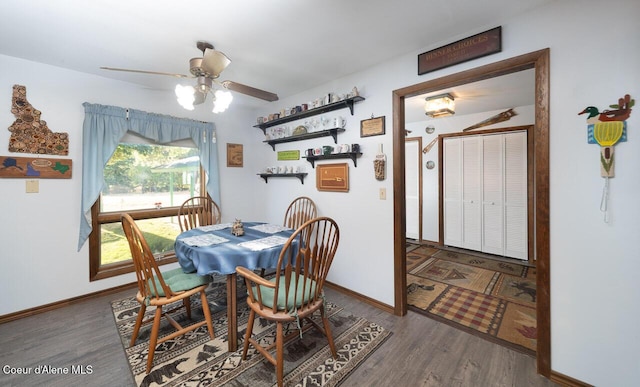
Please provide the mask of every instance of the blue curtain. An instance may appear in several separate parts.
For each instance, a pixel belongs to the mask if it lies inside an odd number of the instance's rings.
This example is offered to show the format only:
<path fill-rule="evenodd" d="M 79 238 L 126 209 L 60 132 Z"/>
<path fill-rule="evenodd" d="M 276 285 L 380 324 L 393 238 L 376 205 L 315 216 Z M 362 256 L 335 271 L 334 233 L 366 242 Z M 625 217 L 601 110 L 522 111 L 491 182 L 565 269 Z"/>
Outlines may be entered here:
<path fill-rule="evenodd" d="M 92 230 L 91 219 L 91 208 L 99 196 L 105 183 L 103 173 L 104 167 L 128 130 L 161 144 L 191 138 L 199 149 L 200 162 L 206 173 L 207 179 L 206 188 L 213 200 L 220 204 L 218 158 L 214 124 L 118 107 L 84 103 L 85 115 L 83 126 L 83 148 L 82 193 L 78 250 L 83 246 Z"/>

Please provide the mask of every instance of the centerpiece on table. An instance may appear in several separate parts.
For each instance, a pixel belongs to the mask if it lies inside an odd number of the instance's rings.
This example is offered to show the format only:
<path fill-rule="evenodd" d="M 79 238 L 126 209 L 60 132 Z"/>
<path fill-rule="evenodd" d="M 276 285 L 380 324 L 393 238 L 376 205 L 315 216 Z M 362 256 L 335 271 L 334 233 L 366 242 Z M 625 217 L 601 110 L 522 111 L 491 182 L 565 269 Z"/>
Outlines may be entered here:
<path fill-rule="evenodd" d="M 241 220 L 236 218 L 234 224 L 233 222 L 231 233 L 235 236 L 240 236 L 244 235 L 244 228 L 243 224 Z"/>

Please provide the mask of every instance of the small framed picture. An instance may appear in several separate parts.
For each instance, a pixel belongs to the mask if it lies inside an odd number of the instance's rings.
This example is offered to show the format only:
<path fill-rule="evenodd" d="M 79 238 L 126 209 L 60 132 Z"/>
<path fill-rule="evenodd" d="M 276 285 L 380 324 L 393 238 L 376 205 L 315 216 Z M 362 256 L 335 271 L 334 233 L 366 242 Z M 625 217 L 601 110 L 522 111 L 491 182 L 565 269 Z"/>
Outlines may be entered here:
<path fill-rule="evenodd" d="M 349 192 L 349 184 L 348 163 L 340 163 L 338 164 L 319 164 L 316 168 L 316 184 L 319 191 Z"/>
<path fill-rule="evenodd" d="M 227 167 L 243 167 L 243 144 L 237 144 L 227 143 Z"/>
<path fill-rule="evenodd" d="M 385 116 L 381 116 L 379 117 L 372 117 L 371 119 L 361 120 L 360 129 L 360 137 L 364 137 L 380 135 L 385 135 Z"/>

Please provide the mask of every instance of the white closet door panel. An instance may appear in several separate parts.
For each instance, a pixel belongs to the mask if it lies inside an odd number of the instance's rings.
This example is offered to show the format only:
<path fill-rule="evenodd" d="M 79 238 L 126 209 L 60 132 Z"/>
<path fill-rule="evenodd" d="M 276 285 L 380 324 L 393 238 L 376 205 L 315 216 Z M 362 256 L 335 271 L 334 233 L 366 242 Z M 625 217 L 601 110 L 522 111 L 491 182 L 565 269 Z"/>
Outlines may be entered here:
<path fill-rule="evenodd" d="M 443 143 L 444 152 L 443 159 L 444 167 L 443 165 L 444 173 L 443 180 L 444 188 L 444 194 L 445 200 L 462 200 L 462 189 L 461 184 L 462 174 L 461 166 L 462 162 L 461 155 L 461 141 L 458 139 L 445 139 Z"/>
<path fill-rule="evenodd" d="M 474 200 L 479 200 L 481 197 L 482 156 L 482 139 L 479 137 L 472 137 L 462 139 L 462 178 L 463 200 L 466 202 Z"/>
<path fill-rule="evenodd" d="M 505 135 L 505 155 L 504 159 L 505 179 L 505 205 L 526 206 L 527 198 L 527 143 L 526 132 L 519 132 Z"/>
<path fill-rule="evenodd" d="M 506 256 L 524 260 L 528 259 L 528 244 L 527 221 L 527 207 L 510 206 L 505 208 L 505 248 L 504 255 Z"/>
<path fill-rule="evenodd" d="M 489 135 L 483 137 L 483 178 L 482 182 L 483 186 L 483 199 L 485 203 L 490 202 L 499 203 L 503 203 L 503 142 L 502 135 Z"/>
<path fill-rule="evenodd" d="M 505 256 L 521 259 L 528 259 L 528 232 L 527 209 L 527 141 L 526 132 L 519 132 L 515 133 L 505 134 L 505 202 L 504 206 L 505 216 Z"/>
<path fill-rule="evenodd" d="M 481 214 L 481 194 L 482 172 L 482 138 L 476 136 L 462 139 L 462 208 L 463 212 L 462 217 L 462 244 L 465 249 L 481 250 L 482 219 Z"/>
<path fill-rule="evenodd" d="M 483 207 L 483 220 L 482 225 L 483 229 L 482 238 L 482 251 L 485 252 L 495 254 L 502 255 L 504 250 L 504 237 L 503 208 L 500 204 L 485 204 Z"/>
<path fill-rule="evenodd" d="M 463 203 L 463 213 L 462 220 L 463 218 L 462 231 L 462 247 L 474 250 L 481 250 L 482 246 L 482 242 L 481 238 L 482 232 L 482 227 L 481 206 L 480 202 L 471 200 L 473 201 Z"/>
<path fill-rule="evenodd" d="M 483 233 L 482 242 L 482 251 L 490 253 L 502 255 L 504 250 L 503 239 L 504 241 L 503 200 L 503 135 L 488 135 L 483 137 L 483 172 L 482 179 L 483 201 L 482 226 Z"/>
<path fill-rule="evenodd" d="M 462 214 L 460 201 L 449 201 L 445 200 L 444 205 L 444 245 L 462 247 Z"/>

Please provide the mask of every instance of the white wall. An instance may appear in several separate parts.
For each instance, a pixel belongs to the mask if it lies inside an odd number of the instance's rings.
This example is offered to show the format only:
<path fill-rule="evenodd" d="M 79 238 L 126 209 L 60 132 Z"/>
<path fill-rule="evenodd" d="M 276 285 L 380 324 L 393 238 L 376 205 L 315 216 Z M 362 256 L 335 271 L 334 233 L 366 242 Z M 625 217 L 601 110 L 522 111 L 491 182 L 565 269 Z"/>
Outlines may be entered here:
<path fill-rule="evenodd" d="M 329 280 L 387 304 L 393 304 L 393 177 L 389 166 L 386 181 L 374 180 L 373 159 L 379 142 L 392 160 L 392 90 L 511 57 L 549 47 L 551 51 L 550 116 L 550 207 L 552 369 L 587 383 L 605 386 L 631 385 L 640 378 L 638 318 L 640 255 L 634 242 L 639 233 L 640 145 L 634 133 L 640 126 L 639 112 L 628 119 L 629 142 L 616 145 L 616 177 L 611 180 L 611 222 L 604 223 L 599 208 L 603 180 L 599 175 L 598 146 L 586 144 L 586 118 L 576 114 L 589 104 L 603 109 L 626 93 L 640 99 L 640 54 L 638 48 L 640 4 L 632 0 L 603 3 L 594 1 L 562 1 L 540 8 L 520 17 L 503 21 L 503 52 L 417 77 L 416 56 L 422 52 L 481 31 L 464 31 L 439 44 L 422 48 L 394 60 L 272 104 L 257 112 L 236 111 L 217 117 L 197 111 L 189 117 L 218 122 L 220 147 L 223 217 L 280 221 L 291 198 L 308 194 L 318 203 L 320 214 L 335 217 L 342 231 L 341 242 Z M 88 283 L 88 247 L 76 252 L 80 190 L 82 102 L 103 103 L 186 117 L 169 95 L 103 79 L 0 56 L 0 123 L 7 128 L 13 120 L 9 107 L 12 84 L 26 84 L 30 102 L 37 107 L 53 130 L 70 132 L 74 179 L 40 181 L 40 194 L 26 194 L 23 179 L 1 179 L 0 263 L 0 290 L 4 295 L 0 315 L 91 292 L 130 281 L 129 276 Z M 274 150 L 263 142 L 262 132 L 252 127 L 256 117 L 298 104 L 328 92 L 347 92 L 356 85 L 367 101 L 355 105 L 355 114 L 347 117 L 347 129 L 338 142 L 360 143 L 364 153 L 355 169 L 349 160 L 350 193 L 317 192 L 314 170 L 307 166 L 309 174 L 303 185 L 297 179 L 273 179 L 266 183 L 255 174 L 268 165 L 278 164 Z M 359 122 L 372 116 L 386 116 L 387 135 L 359 138 Z M 225 142 L 245 144 L 245 168 L 226 168 Z M 328 139 L 317 139 L 277 146 L 276 150 L 301 149 L 329 143 Z M 378 200 L 378 188 L 386 188 L 388 200 Z M 9 140 L 8 130 L 0 133 L 0 144 Z M 330 113 L 346 115 L 347 110 Z"/>

